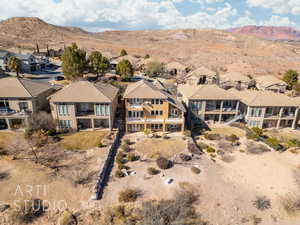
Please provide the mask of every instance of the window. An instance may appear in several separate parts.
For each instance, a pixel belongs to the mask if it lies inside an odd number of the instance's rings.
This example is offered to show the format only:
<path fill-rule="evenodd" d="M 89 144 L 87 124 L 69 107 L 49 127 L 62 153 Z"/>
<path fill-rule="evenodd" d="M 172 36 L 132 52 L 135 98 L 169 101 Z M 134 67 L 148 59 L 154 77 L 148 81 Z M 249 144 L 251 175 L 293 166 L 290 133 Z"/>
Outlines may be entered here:
<path fill-rule="evenodd" d="M 151 124 L 151 129 L 156 130 L 161 130 L 163 127 L 163 125 L 161 124 Z"/>
<path fill-rule="evenodd" d="M 65 104 L 61 104 L 57 105 L 57 110 L 59 115 L 62 116 L 69 116 L 70 114 L 69 109 L 69 105 Z"/>
<path fill-rule="evenodd" d="M 19 102 L 20 111 L 28 111 L 29 107 L 28 109 L 28 102 Z"/>
<path fill-rule="evenodd" d="M 128 117 L 131 118 L 142 118 L 143 116 L 143 111 L 128 111 Z"/>
<path fill-rule="evenodd" d="M 262 109 L 260 108 L 251 108 L 250 111 L 250 116 L 253 117 L 261 117 L 262 115 Z"/>
<path fill-rule="evenodd" d="M 248 121 L 248 126 L 251 127 L 261 127 L 261 121 Z"/>
<path fill-rule="evenodd" d="M 194 111 L 201 111 L 202 110 L 202 106 L 203 102 L 201 101 L 192 101 L 191 104 L 191 109 Z"/>
<path fill-rule="evenodd" d="M 109 116 L 110 114 L 110 105 L 108 104 L 96 104 L 96 115 L 99 116 Z"/>
<path fill-rule="evenodd" d="M 134 105 L 139 105 L 143 103 L 143 100 L 142 99 L 134 98 L 132 99 L 130 99 L 129 102 Z"/>
<path fill-rule="evenodd" d="M 67 129 L 71 128 L 71 121 L 69 120 L 59 120 L 59 127 L 62 129 Z"/>
<path fill-rule="evenodd" d="M 152 116 L 157 115 L 158 116 L 159 115 L 163 115 L 163 111 L 161 110 L 153 110 L 152 112 L 151 110 L 151 115 L 154 115 Z"/>
<path fill-rule="evenodd" d="M 158 105 L 162 105 L 163 104 L 163 100 L 161 99 L 151 99 L 151 104 L 154 105 L 154 104 Z"/>

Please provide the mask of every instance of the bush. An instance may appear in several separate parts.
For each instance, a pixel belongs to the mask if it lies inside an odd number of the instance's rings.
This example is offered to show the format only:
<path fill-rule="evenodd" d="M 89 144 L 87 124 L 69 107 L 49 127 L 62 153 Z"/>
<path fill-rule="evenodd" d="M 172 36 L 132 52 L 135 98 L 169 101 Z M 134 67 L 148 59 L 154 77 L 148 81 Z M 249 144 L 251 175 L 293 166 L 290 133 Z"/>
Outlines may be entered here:
<path fill-rule="evenodd" d="M 260 136 L 253 132 L 250 132 L 246 134 L 247 139 L 254 140 L 255 141 L 259 141 Z"/>
<path fill-rule="evenodd" d="M 50 136 L 54 136 L 58 133 L 56 133 L 56 129 L 50 129 L 47 131 L 47 135 Z"/>
<path fill-rule="evenodd" d="M 121 170 L 117 170 L 115 173 L 115 176 L 119 178 L 125 177 L 125 175 Z"/>
<path fill-rule="evenodd" d="M 160 171 L 152 167 L 149 167 L 147 170 L 148 174 L 151 175 L 155 175 L 159 174 Z"/>
<path fill-rule="evenodd" d="M 276 138 L 267 138 L 265 141 L 265 143 L 271 147 L 272 148 L 276 150 L 281 150 L 283 147 L 280 143 Z"/>
<path fill-rule="evenodd" d="M 239 137 L 234 134 L 230 135 L 225 136 L 225 138 L 228 142 L 229 141 L 233 143 L 239 140 Z"/>
<path fill-rule="evenodd" d="M 196 174 L 200 174 L 201 170 L 199 168 L 195 167 L 191 167 L 191 171 Z"/>
<path fill-rule="evenodd" d="M 270 209 L 271 207 L 271 201 L 264 196 L 262 197 L 257 197 L 255 201 L 253 201 L 253 205 L 259 210 L 264 211 L 262 210 Z"/>
<path fill-rule="evenodd" d="M 211 147 L 208 147 L 207 149 L 206 147 L 206 151 L 209 153 L 215 153 L 217 151 L 213 148 Z"/>
<path fill-rule="evenodd" d="M 189 155 L 188 155 L 181 153 L 179 156 L 182 161 L 189 161 L 193 158 Z"/>
<path fill-rule="evenodd" d="M 293 139 L 289 140 L 287 144 L 288 144 L 288 147 L 300 147 L 300 141 L 297 139 Z"/>
<path fill-rule="evenodd" d="M 12 214 L 12 219 L 16 219 L 19 223 L 30 223 L 35 219 L 42 215 L 43 214 L 45 209 L 46 209 L 43 204 L 43 201 L 39 199 L 31 199 L 33 200 L 22 201 L 22 203 L 16 208 Z"/>
<path fill-rule="evenodd" d="M 75 216 L 69 211 L 64 211 L 62 215 L 61 215 L 59 219 L 59 223 L 57 224 L 62 225 L 70 225 L 77 224 L 77 220 Z"/>
<path fill-rule="evenodd" d="M 131 169 L 130 168 L 130 167 L 123 164 L 118 164 L 118 168 L 120 171 L 124 169 L 127 170 Z"/>
<path fill-rule="evenodd" d="M 250 129 L 254 132 L 254 133 L 260 137 L 264 136 L 263 135 L 263 130 L 257 127 L 254 127 Z"/>
<path fill-rule="evenodd" d="M 284 208 L 287 213 L 292 214 L 296 213 L 300 211 L 300 196 L 298 195 L 289 194 L 282 198 L 281 197 L 281 201 Z"/>
<path fill-rule="evenodd" d="M 221 138 L 220 134 L 217 134 L 207 133 L 204 135 L 205 139 L 210 140 L 220 140 Z"/>
<path fill-rule="evenodd" d="M 128 189 L 130 188 L 126 189 L 125 190 L 120 192 L 119 195 L 119 202 L 135 202 L 140 195 L 140 191 L 136 189 Z"/>
<path fill-rule="evenodd" d="M 121 148 L 124 152 L 129 152 L 130 150 L 130 148 L 128 144 L 126 143 L 122 145 Z"/>
<path fill-rule="evenodd" d="M 167 159 L 163 157 L 161 157 L 156 160 L 157 166 L 161 169 L 167 169 L 171 167 L 171 161 L 170 161 Z"/>
<path fill-rule="evenodd" d="M 127 160 L 133 162 L 131 161 L 135 161 L 139 159 L 139 157 L 133 153 L 129 153 L 127 156 Z"/>
<path fill-rule="evenodd" d="M 192 135 L 192 134 L 190 130 L 186 130 L 183 132 L 184 136 L 189 137 L 193 136 Z"/>
<path fill-rule="evenodd" d="M 121 152 L 119 152 L 116 157 L 116 162 L 119 164 L 125 163 L 125 159 L 123 158 L 127 155 L 125 155 Z"/>
<path fill-rule="evenodd" d="M 97 145 L 98 148 L 102 148 L 106 146 L 100 141 Z"/>

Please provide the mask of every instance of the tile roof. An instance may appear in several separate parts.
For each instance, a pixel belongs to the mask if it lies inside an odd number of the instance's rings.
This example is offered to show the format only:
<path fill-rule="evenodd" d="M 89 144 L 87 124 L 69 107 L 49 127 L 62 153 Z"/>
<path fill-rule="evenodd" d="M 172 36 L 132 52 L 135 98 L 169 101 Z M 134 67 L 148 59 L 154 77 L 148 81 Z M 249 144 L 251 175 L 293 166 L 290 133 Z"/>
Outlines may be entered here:
<path fill-rule="evenodd" d="M 252 80 L 249 77 L 242 74 L 238 72 L 230 72 L 222 75 L 220 75 L 220 78 L 222 82 L 231 81 L 238 81 L 245 82 L 249 82 Z"/>
<path fill-rule="evenodd" d="M 234 95 L 240 98 L 241 101 L 245 104 L 249 106 L 268 107 L 289 107 L 298 106 L 295 100 L 296 99 L 294 99 L 283 94 L 271 92 L 272 91 L 259 91 L 251 90 L 239 91 L 234 89 L 230 89 L 229 92 L 230 92 Z"/>
<path fill-rule="evenodd" d="M 196 100 L 200 99 L 205 100 L 238 100 L 238 97 L 237 97 L 229 92 L 221 88 L 216 85 L 191 85 L 185 84 L 183 85 L 179 85 L 178 88 L 179 93 L 180 93 L 187 98 L 192 100 L 192 99 Z"/>
<path fill-rule="evenodd" d="M 0 97 L 3 98 L 28 98 L 35 97 L 44 92 L 50 89 L 53 89 L 53 86 L 47 83 L 44 83 L 31 80 L 13 77 L 5 77 L 0 79 Z"/>
<path fill-rule="evenodd" d="M 51 101 L 56 102 L 96 102 L 111 103 L 117 95 L 119 90 L 119 89 L 109 84 L 105 84 L 100 82 L 96 83 L 94 83 L 87 81 L 78 81 L 73 83 L 72 83 L 61 90 L 55 93 L 54 95 L 50 96 Z"/>
<path fill-rule="evenodd" d="M 287 84 L 283 81 L 275 77 L 270 75 L 265 75 L 267 76 L 260 76 L 254 79 L 258 82 L 257 83 L 265 87 L 268 87 L 279 84 L 280 85 L 285 85 Z"/>
<path fill-rule="evenodd" d="M 187 78 L 193 76 L 199 77 L 204 75 L 211 76 L 216 76 L 216 72 L 213 71 L 207 68 L 202 66 L 191 72 L 186 76 Z"/>

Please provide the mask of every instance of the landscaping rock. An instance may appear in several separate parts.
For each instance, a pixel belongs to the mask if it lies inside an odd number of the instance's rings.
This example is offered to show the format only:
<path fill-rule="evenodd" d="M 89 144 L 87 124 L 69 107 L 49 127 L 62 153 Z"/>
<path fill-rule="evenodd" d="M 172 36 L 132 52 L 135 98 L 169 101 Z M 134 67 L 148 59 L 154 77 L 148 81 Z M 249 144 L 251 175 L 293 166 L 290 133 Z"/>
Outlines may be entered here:
<path fill-rule="evenodd" d="M 10 208 L 10 205 L 6 204 L 1 204 L 0 207 L 0 212 L 3 212 Z"/>

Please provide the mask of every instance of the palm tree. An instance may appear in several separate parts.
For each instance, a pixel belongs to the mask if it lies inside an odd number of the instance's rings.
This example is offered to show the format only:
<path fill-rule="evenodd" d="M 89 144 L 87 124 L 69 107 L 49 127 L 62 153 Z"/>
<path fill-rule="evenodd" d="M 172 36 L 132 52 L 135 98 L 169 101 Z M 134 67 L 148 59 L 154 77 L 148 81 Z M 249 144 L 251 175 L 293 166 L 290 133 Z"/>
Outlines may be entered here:
<path fill-rule="evenodd" d="M 8 60 L 8 67 L 9 69 L 17 74 L 17 77 L 19 77 L 19 73 L 21 72 L 21 62 L 18 58 L 14 56 L 10 56 Z"/>

